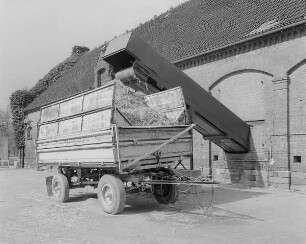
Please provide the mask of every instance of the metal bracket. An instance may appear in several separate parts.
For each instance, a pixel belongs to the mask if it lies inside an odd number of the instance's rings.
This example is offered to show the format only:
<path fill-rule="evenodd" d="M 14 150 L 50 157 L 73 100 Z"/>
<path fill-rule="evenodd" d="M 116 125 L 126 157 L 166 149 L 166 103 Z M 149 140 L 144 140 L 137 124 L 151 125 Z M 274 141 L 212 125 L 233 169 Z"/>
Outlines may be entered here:
<path fill-rule="evenodd" d="M 174 168 L 175 170 L 180 164 L 186 171 L 186 167 L 182 164 L 182 160 L 180 159 L 179 158 L 178 162 Z"/>

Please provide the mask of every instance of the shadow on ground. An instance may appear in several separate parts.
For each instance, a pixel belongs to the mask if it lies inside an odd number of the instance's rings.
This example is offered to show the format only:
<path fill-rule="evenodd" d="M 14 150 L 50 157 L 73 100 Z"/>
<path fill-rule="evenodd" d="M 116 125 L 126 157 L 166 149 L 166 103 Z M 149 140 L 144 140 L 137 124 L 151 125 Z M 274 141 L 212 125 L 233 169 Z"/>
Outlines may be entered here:
<path fill-rule="evenodd" d="M 185 194 L 181 194 L 179 200 L 173 205 L 166 205 L 160 204 L 156 202 L 153 196 L 130 196 L 127 200 L 126 206 L 122 215 L 136 214 L 143 213 L 160 211 L 161 212 L 177 212 L 189 214 L 199 216 L 203 216 L 212 218 L 225 219 L 251 219 L 261 221 L 263 220 L 258 219 L 251 216 L 227 210 L 220 205 L 228 203 L 235 202 L 247 199 L 254 198 L 258 197 L 267 193 L 258 192 L 223 188 L 215 187 L 212 192 L 212 188 L 206 188 L 203 192 L 199 193 Z"/>
<path fill-rule="evenodd" d="M 203 188 L 202 192 L 186 194 L 187 193 L 180 194 L 179 200 L 174 205 L 166 205 L 160 204 L 155 200 L 154 196 L 146 193 L 128 194 L 127 197 L 126 205 L 123 212 L 119 216 L 124 216 L 148 213 L 155 215 L 161 214 L 167 216 L 171 219 L 175 216 L 181 215 L 185 218 L 187 216 L 193 220 L 203 217 L 207 218 L 223 220 L 230 219 L 247 219 L 261 221 L 263 220 L 253 217 L 253 216 L 231 211 L 222 206 L 224 204 L 236 202 L 259 197 L 268 193 L 236 189 L 230 189 L 215 186 L 214 188 L 208 187 Z M 100 206 L 97 199 L 97 194 L 94 192 L 87 193 L 78 191 L 71 194 L 68 203 L 83 202 L 89 200 L 95 201 L 94 206 L 99 211 Z"/>
<path fill-rule="evenodd" d="M 95 193 L 79 193 L 75 194 L 69 197 L 68 201 L 66 202 L 69 203 L 78 202 L 85 201 L 89 199 L 97 199 L 97 194 Z"/>

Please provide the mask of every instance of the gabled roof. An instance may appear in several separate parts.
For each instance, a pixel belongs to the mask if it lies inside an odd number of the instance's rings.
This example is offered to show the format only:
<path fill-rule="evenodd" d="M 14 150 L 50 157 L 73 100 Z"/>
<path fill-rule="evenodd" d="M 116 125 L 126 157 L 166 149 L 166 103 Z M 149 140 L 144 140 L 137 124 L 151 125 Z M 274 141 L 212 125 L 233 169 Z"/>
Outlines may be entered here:
<path fill-rule="evenodd" d="M 255 37 L 266 32 L 306 20 L 306 4 L 305 0 L 190 0 L 167 12 L 147 22 L 136 28 L 133 32 L 138 35 L 152 46 L 163 56 L 170 61 L 174 62 L 183 59 L 214 49 L 222 47 L 251 37 Z"/>
<path fill-rule="evenodd" d="M 306 4 L 305 0 L 190 0 L 168 11 L 135 28 L 132 32 L 151 45 L 161 55 L 170 61 L 173 62 L 229 45 L 251 38 L 255 38 L 272 30 L 276 30 L 296 23 L 305 22 Z M 94 87 L 94 68 L 98 61 L 101 50 L 106 45 L 102 45 L 101 48 L 97 48 L 81 57 L 79 61 L 65 74 L 60 78 L 26 108 L 26 111 L 32 110 L 47 104 L 61 99 L 66 98 Z"/>
<path fill-rule="evenodd" d="M 63 99 L 93 88 L 94 86 L 94 68 L 96 65 L 99 58 L 101 52 L 101 48 L 96 48 L 91 51 L 83 55 L 75 65 L 54 83 L 45 91 L 40 95 L 31 103 L 26 107 L 25 111 L 28 111 L 39 108 L 44 105 Z"/>

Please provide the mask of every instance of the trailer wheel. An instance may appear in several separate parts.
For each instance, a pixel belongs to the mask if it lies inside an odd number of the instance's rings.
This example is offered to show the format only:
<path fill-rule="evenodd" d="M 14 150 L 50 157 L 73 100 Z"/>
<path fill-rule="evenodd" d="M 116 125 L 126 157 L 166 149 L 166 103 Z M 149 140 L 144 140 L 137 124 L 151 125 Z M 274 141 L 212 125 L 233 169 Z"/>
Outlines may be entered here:
<path fill-rule="evenodd" d="M 55 200 L 59 202 L 65 202 L 68 200 L 69 194 L 69 184 L 66 176 L 65 176 L 61 174 L 56 174 L 58 175 L 53 176 L 52 183 L 52 193 L 54 197 Z"/>
<path fill-rule="evenodd" d="M 166 204 L 172 204 L 176 202 L 178 200 L 179 194 L 177 185 L 167 184 L 163 184 L 159 185 L 154 185 L 153 188 L 153 193 L 155 197 L 155 198 L 159 203 Z"/>
<path fill-rule="evenodd" d="M 123 183 L 120 179 L 114 176 L 110 175 L 103 175 L 99 181 L 98 186 L 98 198 L 101 204 L 103 211 L 110 214 L 117 214 L 123 211 L 125 205 L 126 199 L 126 194 Z"/>

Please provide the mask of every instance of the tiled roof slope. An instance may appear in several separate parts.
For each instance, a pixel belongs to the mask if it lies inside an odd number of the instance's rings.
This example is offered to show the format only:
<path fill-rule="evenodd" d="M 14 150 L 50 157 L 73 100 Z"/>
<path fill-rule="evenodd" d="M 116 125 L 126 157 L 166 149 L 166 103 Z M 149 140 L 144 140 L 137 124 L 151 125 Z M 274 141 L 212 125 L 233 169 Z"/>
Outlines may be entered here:
<path fill-rule="evenodd" d="M 190 0 L 139 26 L 132 31 L 156 49 L 158 53 L 173 62 L 214 49 L 253 37 L 257 36 L 271 30 L 276 29 L 305 20 L 306 6 L 305 0 Z M 84 55 L 70 71 L 65 74 L 29 105 L 25 110 L 28 111 L 58 100 L 80 93 L 93 87 L 94 83 L 94 68 L 98 61 L 101 48 L 105 48 L 105 45 L 102 46 Z"/>
<path fill-rule="evenodd" d="M 162 55 L 167 59 L 173 62 L 217 48 L 243 40 L 290 24 L 305 20 L 306 10 L 306 0 L 190 0 L 175 8 L 135 28 L 133 32 L 138 35 L 152 46 Z"/>
<path fill-rule="evenodd" d="M 93 88 L 94 84 L 94 68 L 96 65 L 99 58 L 101 51 L 100 47 L 95 49 L 83 55 L 75 65 L 66 73 L 54 83 L 44 92 L 39 96 L 30 104 L 26 107 L 25 111 L 33 110 L 42 106 L 74 95 Z"/>

